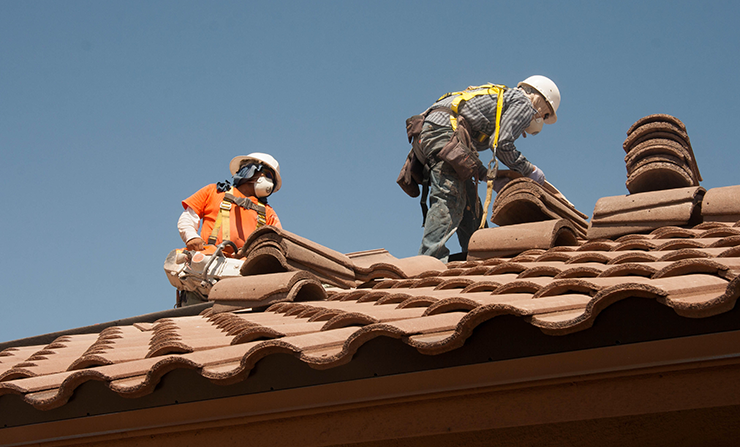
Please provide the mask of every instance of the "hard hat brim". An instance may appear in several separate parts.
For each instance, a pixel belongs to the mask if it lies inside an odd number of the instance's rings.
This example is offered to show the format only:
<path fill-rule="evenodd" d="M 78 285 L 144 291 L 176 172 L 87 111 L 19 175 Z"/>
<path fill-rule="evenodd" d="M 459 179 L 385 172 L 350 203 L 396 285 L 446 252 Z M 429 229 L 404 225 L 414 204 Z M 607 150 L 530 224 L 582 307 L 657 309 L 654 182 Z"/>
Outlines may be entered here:
<path fill-rule="evenodd" d="M 232 176 L 236 174 L 238 172 L 243 160 L 255 160 L 251 157 L 247 156 L 238 156 L 233 158 L 229 164 L 229 169 Z"/>

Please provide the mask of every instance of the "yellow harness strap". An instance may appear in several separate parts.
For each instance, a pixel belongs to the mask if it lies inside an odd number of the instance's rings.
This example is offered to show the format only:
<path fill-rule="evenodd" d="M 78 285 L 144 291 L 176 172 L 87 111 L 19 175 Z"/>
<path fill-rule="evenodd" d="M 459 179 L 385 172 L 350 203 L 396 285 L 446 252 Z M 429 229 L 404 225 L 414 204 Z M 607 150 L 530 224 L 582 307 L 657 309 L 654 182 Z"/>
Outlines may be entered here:
<path fill-rule="evenodd" d="M 488 170 L 486 196 L 483 208 L 483 212 L 479 229 L 481 229 L 485 227 L 489 206 L 491 205 L 493 189 L 493 185 L 498 168 L 498 162 L 496 158 L 496 154 L 498 142 L 503 102 L 503 90 L 500 90 L 500 94 L 497 94 L 496 121 L 495 126 L 495 130 L 492 143 L 492 149 L 493 155 L 491 160 L 488 165 Z M 494 162 L 493 175 L 491 175 L 492 164 Z"/>
<path fill-rule="evenodd" d="M 222 241 L 226 240 L 230 240 L 230 211 L 233 204 L 223 199 L 220 205 L 220 209 L 215 221 L 213 229 L 208 239 L 208 244 L 214 244 L 217 242 L 218 232 L 223 225 L 222 237 Z M 233 189 L 231 187 L 227 193 L 231 193 Z"/>
<path fill-rule="evenodd" d="M 498 143 L 500 124 L 504 93 L 507 87 L 503 85 L 490 84 L 472 87 L 460 92 L 452 92 L 442 96 L 438 101 L 451 96 L 456 95 L 450 107 L 453 113 L 450 114 L 450 120 L 453 130 L 457 130 L 458 124 L 457 116 L 461 104 L 475 97 L 485 95 L 491 95 L 495 94 L 497 97 L 495 129 L 491 146 L 493 153 L 492 159 L 488 166 L 489 174 L 491 171 L 491 163 L 494 163 L 494 176 L 489 175 L 487 181 L 487 189 L 485 202 L 483 208 L 483 213 L 479 229 L 484 228 L 489 207 L 492 199 L 493 187 L 493 183 L 498 166 L 496 158 L 496 151 Z M 477 139 L 480 143 L 490 136 L 481 132 Z"/>
<path fill-rule="evenodd" d="M 438 101 L 451 96 L 455 96 L 450 107 L 453 113 L 450 116 L 450 120 L 453 130 L 456 130 L 458 125 L 457 118 L 461 104 L 475 97 L 485 95 L 497 95 L 497 126 L 498 124 L 498 118 L 502 104 L 501 99 L 503 95 L 501 94 L 506 90 L 507 86 L 502 85 L 488 84 L 471 87 L 465 90 L 466 91 L 448 93 L 442 96 Z M 479 138 L 479 141 L 484 141 L 489 135 L 482 134 Z M 498 133 L 498 125 L 496 128 L 496 136 Z"/>
<path fill-rule="evenodd" d="M 266 224 L 266 214 L 264 210 L 262 211 L 256 211 L 258 212 L 258 216 L 257 220 L 256 229 L 258 229 Z"/>
<path fill-rule="evenodd" d="M 257 218 L 256 229 L 266 225 L 266 206 L 261 203 L 256 205 L 247 198 L 235 198 L 232 194 L 233 188 L 230 188 L 226 193 L 220 205 L 220 209 L 215 222 L 214 227 L 208 239 L 208 244 L 214 245 L 217 241 L 219 228 L 223 227 L 222 234 L 222 241 L 230 240 L 230 213 L 231 209 L 234 204 L 246 209 L 251 209 L 257 212 Z"/>

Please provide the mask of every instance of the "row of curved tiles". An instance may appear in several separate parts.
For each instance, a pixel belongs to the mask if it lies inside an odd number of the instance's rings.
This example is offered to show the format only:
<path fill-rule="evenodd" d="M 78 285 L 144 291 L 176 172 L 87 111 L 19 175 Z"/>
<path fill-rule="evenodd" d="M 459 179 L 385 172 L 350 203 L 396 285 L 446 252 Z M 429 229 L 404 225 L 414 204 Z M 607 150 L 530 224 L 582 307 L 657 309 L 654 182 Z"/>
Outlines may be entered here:
<path fill-rule="evenodd" d="M 11 348 L 0 353 L 0 394 L 16 394 L 33 407 L 44 410 L 63 406 L 83 382 L 102 380 L 111 391 L 130 398 L 150 394 L 163 376 L 176 368 L 196 369 L 200 375 L 217 383 L 228 384 L 244 380 L 259 359 L 278 353 L 289 353 L 318 370 L 348 363 L 359 347 L 376 337 L 389 337 L 432 355 L 460 348 L 478 325 L 501 315 L 514 315 L 550 335 L 560 335 L 588 329 L 601 311 L 623 298 L 636 297 L 655 300 L 685 317 L 702 318 L 732 310 L 740 293 L 740 232 L 736 226 L 727 224 L 704 224 L 692 229 L 665 227 L 646 235 L 631 235 L 619 239 L 582 242 L 580 246 L 527 251 L 515 257 L 450 263 L 444 271 L 431 270 L 407 279 L 378 279 L 354 289 L 329 288 L 312 301 L 276 303 L 262 313 L 248 310 L 163 319 L 156 322 L 109 328 L 98 334 L 66 335 L 48 345 Z"/>

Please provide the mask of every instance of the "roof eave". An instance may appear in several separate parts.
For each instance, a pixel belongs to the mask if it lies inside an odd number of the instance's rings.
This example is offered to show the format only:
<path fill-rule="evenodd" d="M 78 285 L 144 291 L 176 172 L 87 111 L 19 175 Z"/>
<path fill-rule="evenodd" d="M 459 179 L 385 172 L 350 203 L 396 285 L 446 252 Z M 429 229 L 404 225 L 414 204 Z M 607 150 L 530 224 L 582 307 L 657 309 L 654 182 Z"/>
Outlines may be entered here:
<path fill-rule="evenodd" d="M 518 426 L 559 431 L 563 439 L 589 435 L 568 432 L 574 422 L 600 424 L 637 417 L 650 419 L 657 415 L 661 426 L 643 426 L 641 430 L 662 431 L 685 441 L 692 435 L 684 420 L 687 413 L 729 411 L 737 417 L 740 413 L 740 331 L 726 332 L 622 345 L 334 383 L 130 411 L 117 413 L 2 429 L 0 433 L 6 445 L 41 444 L 105 443 L 115 440 L 128 440 L 139 445 L 168 445 L 196 433 L 209 435 L 209 440 L 239 436 L 259 444 L 327 445 L 417 438 L 458 434 L 473 442 L 472 433 L 513 434 Z M 604 446 L 607 439 L 598 437 L 600 444 Z M 603 437 L 610 431 L 596 430 Z"/>

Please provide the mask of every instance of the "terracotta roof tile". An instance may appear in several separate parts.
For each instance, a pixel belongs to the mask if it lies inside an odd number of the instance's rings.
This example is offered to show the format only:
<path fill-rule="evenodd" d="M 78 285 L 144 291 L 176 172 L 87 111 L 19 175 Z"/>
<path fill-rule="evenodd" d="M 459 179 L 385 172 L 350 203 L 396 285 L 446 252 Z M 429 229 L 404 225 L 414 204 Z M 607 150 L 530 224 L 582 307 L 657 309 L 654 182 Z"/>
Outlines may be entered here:
<path fill-rule="evenodd" d="M 526 177 L 521 177 L 510 181 L 499 191 L 494 202 L 491 221 L 500 226 L 560 219 L 566 219 L 570 221 L 574 229 L 579 235 L 584 236 L 588 227 L 587 216 L 576 209 L 563 197 L 559 197 L 544 188 L 536 182 Z"/>
<path fill-rule="evenodd" d="M 0 352 L 0 377 L 5 377 L 8 370 L 13 368 L 19 364 L 26 363 L 27 359 L 35 354 L 35 353 L 43 350 L 44 346 L 23 346 L 10 348 Z"/>
<path fill-rule="evenodd" d="M 627 138 L 623 144 L 623 148 L 627 154 L 625 158 L 628 178 L 626 185 L 627 189 L 633 194 L 638 193 L 693 186 L 698 186 L 702 179 L 686 129 L 682 122 L 676 118 L 666 114 L 657 114 L 645 117 L 639 120 L 631 126 L 627 133 Z"/>
<path fill-rule="evenodd" d="M 652 139 L 646 141 L 635 147 L 625 157 L 625 161 L 628 177 L 638 168 L 650 163 L 662 161 L 669 162 L 683 168 L 688 166 L 689 160 L 689 156 L 688 152 L 684 147 L 672 140 L 658 139 Z M 686 172 L 691 175 L 690 169 Z"/>
<path fill-rule="evenodd" d="M 235 277 L 220 281 L 213 287 L 208 299 L 215 302 L 212 312 L 217 313 L 243 308 L 264 307 L 282 301 L 314 301 L 326 299 L 327 295 L 318 277 L 306 271 L 293 271 L 281 273 L 272 273 L 254 276 Z"/>
<path fill-rule="evenodd" d="M 633 133 L 637 128 L 645 124 L 656 122 L 668 123 L 674 126 L 681 131 L 686 132 L 686 127 L 684 123 L 676 117 L 666 114 L 652 114 L 639 119 L 628 129 L 627 134 L 629 135 Z"/>
<path fill-rule="evenodd" d="M 664 157 L 647 160 L 647 164 L 636 166 L 634 170 L 630 172 L 626 185 L 627 189 L 632 193 L 636 193 L 668 189 L 688 187 L 697 183 L 692 177 L 690 173 L 682 166 Z"/>
<path fill-rule="evenodd" d="M 688 135 L 685 130 L 680 129 L 670 122 L 656 120 L 652 122 L 647 122 L 639 126 L 628 133 L 628 137 L 623 144 L 624 151 L 628 153 L 632 150 L 639 144 L 645 141 L 659 137 L 668 139 L 674 141 L 687 148 L 689 145 L 689 140 Z"/>
<path fill-rule="evenodd" d="M 251 234 L 240 251 L 240 254 L 248 254 L 241 268 L 241 275 L 250 276 L 257 274 L 285 272 L 301 270 L 311 272 L 322 280 L 336 286 L 348 288 L 355 284 L 355 276 L 352 262 L 349 257 L 309 240 L 284 230 L 269 226 L 258 229 Z"/>
<path fill-rule="evenodd" d="M 638 162 L 642 157 L 661 154 L 670 155 L 682 160 L 686 163 L 689 163 L 690 155 L 685 144 L 678 142 L 673 139 L 651 138 L 631 147 L 629 151 L 624 157 L 625 163 L 628 167 Z"/>
<path fill-rule="evenodd" d="M 529 223 L 525 223 L 500 227 L 482 229 L 474 233 L 470 240 L 469 245 L 468 259 L 483 259 L 506 256 L 517 255 L 533 248 L 544 249 L 549 249 L 555 246 L 567 245 L 578 246 L 576 231 L 570 221 L 565 219 L 558 219 Z"/>
<path fill-rule="evenodd" d="M 388 253 L 385 249 L 353 253 L 346 255 L 352 260 L 355 273 L 357 280 L 363 282 L 381 278 L 406 278 L 418 275 L 424 272 L 442 271 L 446 269 L 445 264 L 435 258 L 428 256 L 417 256 L 401 259 L 396 258 Z"/>
<path fill-rule="evenodd" d="M 740 200 L 737 199 L 740 197 L 740 186 L 729 186 L 727 187 L 713 188 L 707 191 L 702 202 L 702 216 L 705 221 L 737 222 L 740 218 Z"/>
<path fill-rule="evenodd" d="M 611 238 L 642 232 L 649 232 L 665 226 L 684 226 L 698 223 L 696 213 L 705 192 L 704 188 L 698 187 L 683 188 L 640 193 L 623 196 L 616 196 L 603 198 L 597 201 L 587 235 L 588 239 Z"/>
<path fill-rule="evenodd" d="M 349 288 L 361 283 L 381 278 L 407 278 L 425 272 L 437 272 L 445 270 L 445 265 L 437 259 L 429 256 L 420 256 L 398 259 L 383 249 L 372 250 L 345 255 L 284 230 L 273 227 L 263 227 L 250 236 L 240 252 L 246 258 L 240 270 L 242 276 L 249 276 L 273 273 L 304 271 L 312 273 L 319 281 L 343 288 Z M 272 302 L 280 298 L 272 297 Z M 266 305 L 271 300 L 267 298 Z"/>
<path fill-rule="evenodd" d="M 98 338 L 97 334 L 85 334 L 83 335 L 72 335 L 60 337 L 50 344 L 30 352 L 23 352 L 30 355 L 20 362 L 15 364 L 0 375 L 0 381 L 11 380 L 16 378 L 41 376 L 67 370 L 78 358 L 83 355 Z"/>
<path fill-rule="evenodd" d="M 68 369 L 75 370 L 127 361 L 145 357 L 149 351 L 149 345 L 154 332 L 143 331 L 134 326 L 119 326 L 105 329 L 99 334 L 98 338 L 83 355 L 70 365 Z"/>

